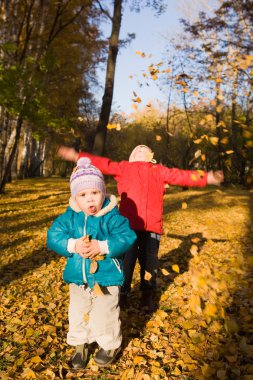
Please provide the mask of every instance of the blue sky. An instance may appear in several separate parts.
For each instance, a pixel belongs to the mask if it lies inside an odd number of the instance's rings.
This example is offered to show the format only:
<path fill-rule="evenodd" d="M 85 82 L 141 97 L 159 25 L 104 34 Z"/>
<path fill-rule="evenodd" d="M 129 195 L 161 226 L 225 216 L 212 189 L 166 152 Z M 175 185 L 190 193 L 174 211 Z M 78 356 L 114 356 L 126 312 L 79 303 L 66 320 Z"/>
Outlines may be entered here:
<path fill-rule="evenodd" d="M 135 33 L 136 37 L 127 47 L 120 49 L 117 60 L 113 104 L 113 112 L 122 111 L 129 115 L 133 110 L 132 105 L 134 96 L 133 91 L 140 97 L 142 101 L 139 105 L 139 109 L 143 108 L 151 101 L 156 102 L 157 100 L 165 104 L 167 99 L 166 94 L 158 88 L 157 82 L 153 81 L 149 81 L 149 87 L 144 84 L 141 88 L 137 82 L 143 82 L 143 77 L 142 73 L 147 71 L 150 64 L 156 64 L 163 60 L 165 51 L 170 39 L 182 30 L 182 26 L 180 25 L 179 18 L 184 18 L 188 16 L 196 16 L 200 9 L 207 11 L 206 2 L 209 6 L 209 10 L 214 8 L 214 4 L 218 0 L 211 0 L 203 2 L 203 0 L 168 0 L 168 4 L 166 12 L 158 17 L 153 14 L 155 12 L 145 7 L 140 13 L 130 12 L 129 7 L 125 6 L 122 19 L 120 38 L 125 39 L 128 33 Z M 147 57 L 143 58 L 135 52 L 140 51 L 145 53 Z M 103 84 L 105 72 L 101 76 L 101 84 Z M 108 25 L 109 30 L 107 36 L 110 32 L 110 25 Z M 151 58 L 147 58 L 150 54 Z"/>

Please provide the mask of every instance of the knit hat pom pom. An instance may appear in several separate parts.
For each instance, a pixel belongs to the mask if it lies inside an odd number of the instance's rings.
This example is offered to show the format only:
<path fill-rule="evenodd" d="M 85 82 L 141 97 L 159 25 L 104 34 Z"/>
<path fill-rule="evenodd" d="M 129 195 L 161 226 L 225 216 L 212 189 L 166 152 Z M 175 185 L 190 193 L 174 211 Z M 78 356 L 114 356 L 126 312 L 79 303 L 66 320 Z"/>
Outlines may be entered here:
<path fill-rule="evenodd" d="M 82 158 L 78 159 L 77 163 L 77 167 L 79 168 L 82 167 L 86 168 L 91 165 L 91 160 L 87 157 L 80 157 Z"/>

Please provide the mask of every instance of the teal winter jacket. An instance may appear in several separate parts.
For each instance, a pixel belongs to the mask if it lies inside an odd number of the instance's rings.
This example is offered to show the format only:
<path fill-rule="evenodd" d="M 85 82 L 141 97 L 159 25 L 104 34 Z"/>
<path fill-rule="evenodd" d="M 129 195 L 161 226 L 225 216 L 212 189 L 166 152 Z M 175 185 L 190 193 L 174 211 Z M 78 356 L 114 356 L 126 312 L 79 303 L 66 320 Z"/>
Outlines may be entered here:
<path fill-rule="evenodd" d="M 63 274 L 63 278 L 66 283 L 74 283 L 78 285 L 87 284 L 92 289 L 96 283 L 102 286 L 114 286 L 123 284 L 124 278 L 122 267 L 122 256 L 129 250 L 136 240 L 136 235 L 134 231 L 130 229 L 128 219 L 119 214 L 116 197 L 113 195 L 105 199 L 102 209 L 94 216 L 87 216 L 79 209 L 77 203 L 71 197 L 69 206 L 65 212 L 55 219 L 47 234 L 47 244 L 48 248 L 63 256 L 67 256 L 67 262 Z M 109 249 L 109 253 L 105 255 L 103 260 L 98 261 L 98 270 L 93 274 L 90 273 L 90 268 L 91 260 L 82 258 L 79 254 L 69 252 L 67 249 L 69 239 L 78 239 L 86 235 L 90 235 L 91 239 L 96 239 L 100 241 L 106 241 Z"/>

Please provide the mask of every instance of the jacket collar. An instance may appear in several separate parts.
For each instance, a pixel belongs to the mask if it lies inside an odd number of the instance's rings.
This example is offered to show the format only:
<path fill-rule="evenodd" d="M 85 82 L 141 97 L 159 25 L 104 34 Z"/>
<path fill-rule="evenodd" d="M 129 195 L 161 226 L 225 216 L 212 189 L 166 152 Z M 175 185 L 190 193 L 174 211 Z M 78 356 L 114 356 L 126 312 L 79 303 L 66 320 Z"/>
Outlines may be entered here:
<path fill-rule="evenodd" d="M 95 215 L 93 216 L 98 217 L 99 217 L 104 215 L 111 211 L 118 203 L 117 199 L 115 195 L 106 195 L 105 202 L 107 199 L 109 203 L 108 203 Z M 70 197 L 69 201 L 69 205 L 74 211 L 78 213 L 82 211 L 79 207 L 77 203 L 74 198 Z"/>

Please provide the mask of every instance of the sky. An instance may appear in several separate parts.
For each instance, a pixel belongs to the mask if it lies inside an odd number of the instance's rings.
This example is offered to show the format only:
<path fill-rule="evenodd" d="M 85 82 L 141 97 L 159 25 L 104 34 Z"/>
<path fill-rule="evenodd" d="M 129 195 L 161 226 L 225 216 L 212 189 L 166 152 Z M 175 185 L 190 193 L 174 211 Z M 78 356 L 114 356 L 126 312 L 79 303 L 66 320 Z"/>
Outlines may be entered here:
<path fill-rule="evenodd" d="M 167 99 L 166 92 L 159 89 L 157 82 L 153 81 L 149 81 L 149 87 L 144 84 L 141 88 L 139 83 L 143 83 L 143 73 L 148 71 L 148 66 L 162 61 L 170 39 L 183 30 L 178 19 L 183 18 L 196 18 L 199 11 L 202 10 L 209 12 L 213 9 L 218 0 L 167 0 L 167 11 L 159 17 L 155 16 L 153 9 L 143 8 L 140 13 L 131 12 L 126 5 L 122 17 L 122 22 L 120 35 L 120 39 L 126 38 L 128 33 L 136 33 L 136 38 L 126 47 L 120 49 L 117 59 L 115 82 L 113 101 L 113 111 L 118 112 L 122 111 L 128 115 L 134 111 L 132 107 L 133 105 L 134 91 L 142 101 L 138 104 L 138 108 L 142 109 L 151 101 L 155 104 L 166 104 Z M 143 58 L 135 52 L 144 52 L 147 57 Z M 101 73 L 101 83 L 103 84 L 105 72 Z M 110 24 L 105 35 L 109 36 L 110 30 Z"/>

